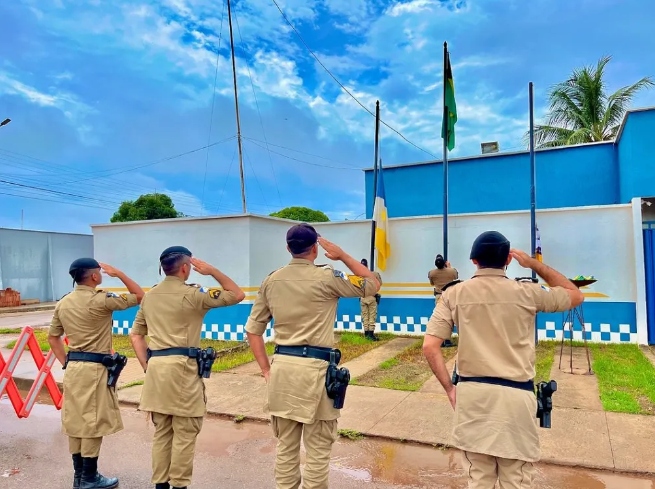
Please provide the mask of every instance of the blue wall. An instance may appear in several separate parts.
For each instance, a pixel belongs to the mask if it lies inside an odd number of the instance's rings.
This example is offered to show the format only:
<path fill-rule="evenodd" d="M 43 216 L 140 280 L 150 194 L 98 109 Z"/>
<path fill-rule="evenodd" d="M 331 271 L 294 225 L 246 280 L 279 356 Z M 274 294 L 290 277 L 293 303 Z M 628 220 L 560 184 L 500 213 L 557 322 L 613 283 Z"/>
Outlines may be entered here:
<path fill-rule="evenodd" d="M 536 156 L 537 174 L 537 208 L 551 208 L 614 204 L 619 203 L 618 170 L 615 146 L 611 143 L 538 151 Z M 529 152 L 505 155 L 449 160 L 449 214 L 525 210 L 530 208 L 530 167 Z M 383 169 L 389 217 L 399 217 L 425 215 L 438 215 L 443 213 L 443 168 L 441 162 L 427 164 Z M 366 171 L 366 210 L 368 219 L 372 216 L 372 198 L 373 176 L 372 171 Z M 584 191 L 580 188 L 584 181 Z"/>
<path fill-rule="evenodd" d="M 628 202 L 635 197 L 655 197 L 655 157 L 653 151 L 653 138 L 655 134 L 655 110 L 648 111 L 634 112 L 630 113 L 618 144 L 618 152 L 620 164 L 620 194 L 621 202 Z"/>
<path fill-rule="evenodd" d="M 583 305 L 585 322 L 588 326 L 586 336 L 588 340 L 599 342 L 637 342 L 636 305 L 631 302 L 588 302 Z M 434 307 L 434 299 L 385 298 L 380 302 L 377 331 L 401 334 L 423 334 Z M 236 306 L 211 310 L 204 319 L 203 338 L 242 341 L 246 338 L 244 328 L 252 306 L 248 304 L 240 304 Z M 338 308 L 335 326 L 337 330 L 362 331 L 359 299 L 340 299 Z M 540 339 L 558 339 L 562 337 L 563 313 L 539 314 L 536 319 Z M 114 327 L 114 334 L 128 334 L 138 308 L 132 308 L 128 310 L 114 313 L 114 319 L 117 323 Z M 582 340 L 581 326 L 576 323 L 574 330 L 574 339 Z M 563 336 L 570 338 L 567 330 Z"/>
<path fill-rule="evenodd" d="M 628 203 L 635 197 L 655 197 L 655 156 L 652 143 L 655 132 L 655 109 L 629 112 L 618 144 L 604 143 L 536 151 L 537 180 L 537 209 Z M 528 152 L 505 155 L 501 154 L 449 160 L 449 214 L 520 210 L 527 210 L 530 206 L 530 165 Z M 443 214 L 443 168 L 440 162 L 384 169 L 388 211 L 391 218 Z M 368 169 L 365 174 L 367 219 L 372 217 L 373 173 Z"/>

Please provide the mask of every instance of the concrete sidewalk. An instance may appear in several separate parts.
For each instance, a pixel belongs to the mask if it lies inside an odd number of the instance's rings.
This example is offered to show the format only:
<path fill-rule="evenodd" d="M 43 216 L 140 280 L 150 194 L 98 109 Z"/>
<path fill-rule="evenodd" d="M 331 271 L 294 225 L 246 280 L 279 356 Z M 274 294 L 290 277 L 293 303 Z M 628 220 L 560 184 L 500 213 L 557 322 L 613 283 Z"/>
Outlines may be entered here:
<path fill-rule="evenodd" d="M 6 314 L 22 314 L 28 312 L 37 312 L 54 310 L 57 302 L 46 302 L 44 303 L 35 304 L 29 305 L 24 305 L 13 307 L 4 307 L 0 308 L 0 317 Z"/>
<path fill-rule="evenodd" d="M 556 404 L 552 416 L 552 430 L 539 429 L 542 448 L 542 461 L 556 464 L 641 473 L 655 473 L 655 417 L 604 412 L 593 404 L 586 408 L 573 408 Z M 453 413 L 447 398 L 435 385 L 417 392 L 407 392 L 354 385 L 349 387 L 344 408 L 339 423 L 339 428 L 355 430 L 366 435 L 433 445 L 451 445 Z M 266 385 L 263 379 L 244 368 L 241 373 L 233 372 L 214 373 L 210 379 L 205 380 L 208 413 L 231 417 L 242 416 L 257 420 L 270 420 L 263 409 L 266 396 Z M 29 389 L 36 372 L 31 355 L 25 352 L 15 372 L 15 379 L 20 389 Z M 144 373 L 134 358 L 130 360 L 120 379 L 120 386 L 144 379 Z M 118 390 L 119 400 L 124 404 L 138 405 L 142 388 L 141 384 Z M 52 372 L 59 382 L 63 377 L 63 372 L 56 361 Z M 1 352 L 7 360 L 7 349 Z M 577 386 L 570 384 L 574 392 Z"/>

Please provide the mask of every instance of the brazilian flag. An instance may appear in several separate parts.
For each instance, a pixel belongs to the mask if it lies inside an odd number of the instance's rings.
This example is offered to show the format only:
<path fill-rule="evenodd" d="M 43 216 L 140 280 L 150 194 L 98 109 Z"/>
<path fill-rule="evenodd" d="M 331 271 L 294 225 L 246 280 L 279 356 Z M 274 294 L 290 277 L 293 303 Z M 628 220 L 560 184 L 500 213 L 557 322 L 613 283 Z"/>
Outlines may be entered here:
<path fill-rule="evenodd" d="M 446 140 L 448 150 L 451 151 L 455 146 L 455 125 L 457 121 L 457 111 L 455 97 L 454 83 L 450 60 L 449 53 L 446 53 L 444 71 L 445 71 L 444 104 L 447 110 L 444 110 L 444 119 L 442 123 L 442 138 Z"/>

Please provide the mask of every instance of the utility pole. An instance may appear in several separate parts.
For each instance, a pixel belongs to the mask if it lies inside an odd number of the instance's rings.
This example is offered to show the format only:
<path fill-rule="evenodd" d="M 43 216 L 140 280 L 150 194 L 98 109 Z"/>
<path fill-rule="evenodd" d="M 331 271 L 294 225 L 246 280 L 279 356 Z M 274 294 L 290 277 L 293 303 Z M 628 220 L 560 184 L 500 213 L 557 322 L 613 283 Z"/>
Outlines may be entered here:
<path fill-rule="evenodd" d="M 227 4 L 229 25 L 231 46 L 231 51 L 233 72 L 235 103 L 236 112 L 237 134 L 239 157 L 239 162 L 241 185 L 242 206 L 244 215 L 247 212 L 246 203 L 244 176 L 241 135 L 238 99 L 236 69 L 235 59 L 233 35 L 230 0 L 227 0 Z"/>

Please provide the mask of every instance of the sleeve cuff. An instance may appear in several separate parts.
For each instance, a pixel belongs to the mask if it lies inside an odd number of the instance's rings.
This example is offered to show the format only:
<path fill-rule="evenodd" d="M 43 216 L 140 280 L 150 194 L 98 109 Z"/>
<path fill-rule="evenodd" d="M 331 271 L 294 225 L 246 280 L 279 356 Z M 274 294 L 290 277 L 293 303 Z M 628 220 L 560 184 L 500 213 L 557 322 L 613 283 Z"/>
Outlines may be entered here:
<path fill-rule="evenodd" d="M 263 323 L 259 322 L 249 319 L 247 322 L 245 329 L 247 333 L 253 334 L 259 336 L 263 335 L 267 327 L 267 323 Z"/>

